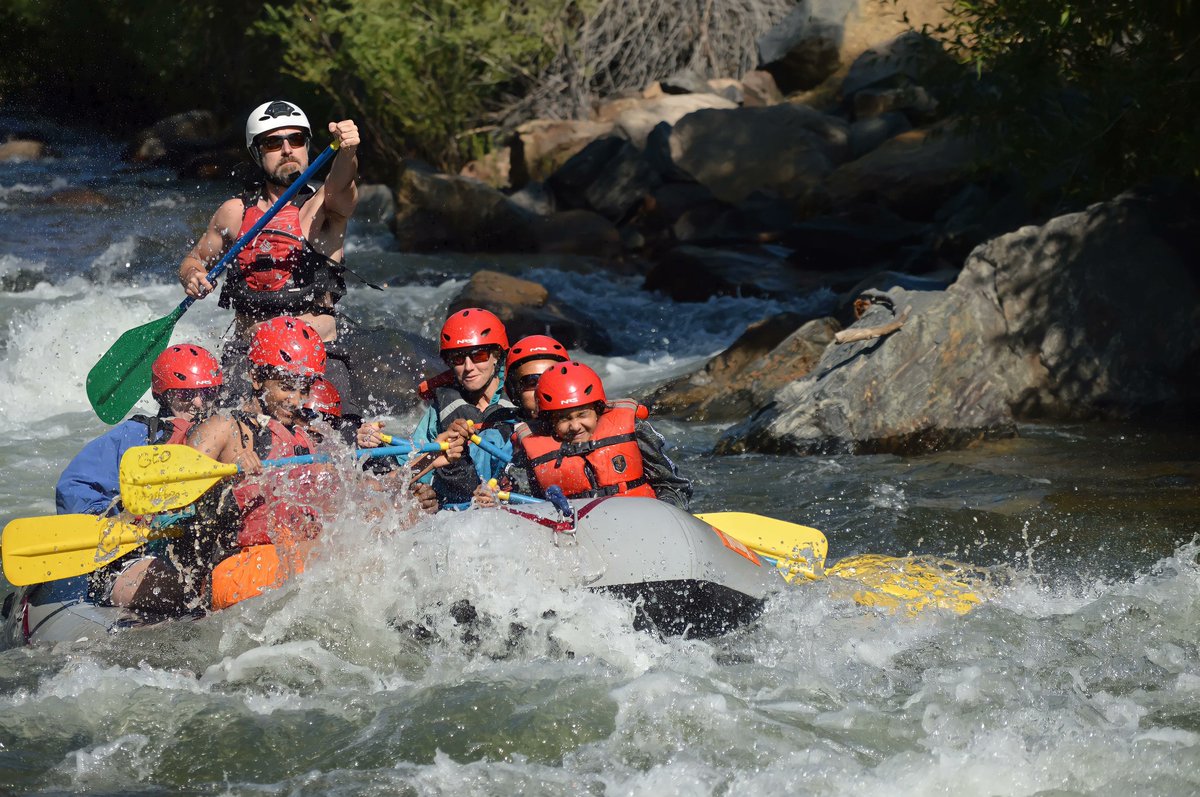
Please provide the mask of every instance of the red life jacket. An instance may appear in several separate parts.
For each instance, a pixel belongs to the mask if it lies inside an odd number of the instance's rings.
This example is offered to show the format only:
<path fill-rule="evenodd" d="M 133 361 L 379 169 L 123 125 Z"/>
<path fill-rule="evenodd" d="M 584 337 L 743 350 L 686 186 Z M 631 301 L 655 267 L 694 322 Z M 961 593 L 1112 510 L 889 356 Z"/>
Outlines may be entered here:
<path fill-rule="evenodd" d="M 642 456 L 635 437 L 635 421 L 648 417 L 648 411 L 631 398 L 610 402 L 599 419 L 592 440 L 581 444 L 562 444 L 551 436 L 535 434 L 526 423 L 519 424 L 514 436 L 522 446 L 542 490 L 557 484 L 568 498 L 617 495 L 657 497 L 644 475 Z"/>
<path fill-rule="evenodd" d="M 219 305 L 256 318 L 264 319 L 284 314 L 297 315 L 309 312 L 329 312 L 315 303 L 318 298 L 330 293 L 335 303 L 345 293 L 344 266 L 316 251 L 305 239 L 300 219 L 300 207 L 316 192 L 304 194 L 284 206 L 264 228 L 237 253 L 219 297 Z M 259 194 L 242 196 L 245 209 L 237 238 L 247 233 L 266 213 L 258 206 Z"/>
<path fill-rule="evenodd" d="M 284 469 L 270 469 L 232 488 L 232 493 L 242 514 L 242 525 L 237 538 L 238 545 L 243 547 L 270 543 L 280 537 L 309 538 L 317 536 L 320 531 L 318 497 L 330 493 L 329 472 L 303 465 Z M 256 442 L 255 449 L 265 460 L 311 453 L 312 440 L 302 428 L 289 429 L 277 420 L 270 419 L 265 430 L 249 421 L 255 432 Z M 264 433 L 269 436 L 267 445 L 257 444 Z"/>

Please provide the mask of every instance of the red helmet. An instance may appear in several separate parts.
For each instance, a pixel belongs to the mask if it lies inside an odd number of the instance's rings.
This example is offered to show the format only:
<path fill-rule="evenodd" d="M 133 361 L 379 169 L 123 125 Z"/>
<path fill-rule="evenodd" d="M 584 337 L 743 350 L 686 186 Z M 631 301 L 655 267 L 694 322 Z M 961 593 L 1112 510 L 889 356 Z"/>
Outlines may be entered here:
<path fill-rule="evenodd" d="M 565 347 L 552 337 L 545 335 L 530 335 L 519 340 L 510 348 L 507 360 L 507 364 L 511 373 L 519 365 L 530 360 L 547 359 L 563 362 L 570 362 L 570 357 Z"/>
<path fill-rule="evenodd" d="M 304 402 L 305 407 L 327 416 L 341 417 L 342 409 L 340 393 L 333 384 L 323 377 L 318 377 L 311 387 L 308 400 Z"/>
<path fill-rule="evenodd" d="M 160 395 L 167 390 L 178 389 L 196 389 L 220 386 L 223 382 L 222 372 L 219 364 L 212 354 L 202 347 L 194 344 L 180 344 L 169 347 L 158 356 L 152 364 L 151 377 L 151 390 L 153 395 Z"/>
<path fill-rule="evenodd" d="M 500 319 L 492 312 L 479 308 L 469 308 L 453 313 L 443 325 L 440 337 L 440 350 L 444 352 L 450 350 L 493 345 L 507 351 L 509 344 L 506 330 Z"/>
<path fill-rule="evenodd" d="M 601 380 L 594 370 L 580 362 L 570 362 L 550 368 L 542 374 L 537 386 L 537 405 L 540 412 L 579 408 L 597 402 L 605 402 L 606 398 Z"/>
<path fill-rule="evenodd" d="M 261 324 L 255 331 L 248 354 L 250 361 L 257 366 L 278 369 L 297 376 L 317 376 L 325 373 L 326 351 L 318 333 L 307 323 L 291 316 L 281 316 Z"/>

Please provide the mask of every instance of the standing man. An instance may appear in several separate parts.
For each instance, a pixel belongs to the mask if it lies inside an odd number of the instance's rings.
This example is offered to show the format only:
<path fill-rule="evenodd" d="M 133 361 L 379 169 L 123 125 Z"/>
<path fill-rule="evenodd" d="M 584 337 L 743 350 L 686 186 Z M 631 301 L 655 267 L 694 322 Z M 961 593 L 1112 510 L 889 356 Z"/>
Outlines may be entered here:
<path fill-rule="evenodd" d="M 296 317 L 311 325 L 330 348 L 329 376 L 347 404 L 352 404 L 348 368 L 335 342 L 339 336 L 333 307 L 345 292 L 344 241 L 348 221 L 358 203 L 356 189 L 358 130 L 352 119 L 328 123 L 328 131 L 340 145 L 324 186 L 306 185 L 238 255 L 229 268 L 218 304 L 236 311 L 234 337 L 225 344 L 222 354 L 228 400 L 235 402 L 249 393 L 247 355 L 255 329 L 265 321 L 284 315 Z M 223 203 L 179 268 L 179 278 L 188 296 L 201 300 L 215 289 L 205 275 L 299 177 L 308 167 L 312 129 L 304 112 L 292 103 L 275 99 L 256 108 L 246 120 L 246 144 L 252 158 L 262 171 L 262 182 L 250 191 Z"/>

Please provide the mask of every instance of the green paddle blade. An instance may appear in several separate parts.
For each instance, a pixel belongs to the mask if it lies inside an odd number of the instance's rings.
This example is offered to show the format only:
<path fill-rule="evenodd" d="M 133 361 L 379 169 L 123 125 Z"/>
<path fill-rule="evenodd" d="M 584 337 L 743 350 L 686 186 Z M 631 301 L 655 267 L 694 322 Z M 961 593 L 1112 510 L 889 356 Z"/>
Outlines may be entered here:
<path fill-rule="evenodd" d="M 177 536 L 180 532 L 172 528 L 156 529 L 94 515 L 75 514 L 13 520 L 5 526 L 0 546 L 4 575 L 15 587 L 73 577 L 91 572 L 128 553 L 152 539 Z"/>
<path fill-rule="evenodd" d="M 220 463 L 185 445 L 154 445 L 131 447 L 122 457 L 119 469 L 119 481 L 122 501 L 126 509 L 134 514 L 147 514 L 168 511 L 190 505 L 223 479 L 238 472 L 237 465 Z"/>
<path fill-rule="evenodd" d="M 151 382 L 151 368 L 154 360 L 168 345 L 174 326 L 187 308 L 181 304 L 167 316 L 127 331 L 117 340 L 89 372 L 86 382 L 86 389 L 89 400 L 98 417 L 108 424 L 115 424 L 127 414 L 149 389 Z"/>

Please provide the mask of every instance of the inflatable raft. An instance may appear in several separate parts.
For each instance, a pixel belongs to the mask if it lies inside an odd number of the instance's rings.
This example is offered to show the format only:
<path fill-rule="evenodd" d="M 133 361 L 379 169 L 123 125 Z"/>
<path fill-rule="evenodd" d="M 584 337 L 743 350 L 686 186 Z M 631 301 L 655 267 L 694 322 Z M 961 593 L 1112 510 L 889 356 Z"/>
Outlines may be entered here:
<path fill-rule="evenodd" d="M 655 499 L 622 497 L 572 501 L 573 516 L 565 516 L 548 504 L 468 510 L 474 512 L 502 512 L 528 526 L 529 533 L 543 537 L 547 545 L 574 548 L 574 570 L 581 574 L 578 587 L 603 591 L 633 601 L 637 607 L 636 626 L 668 635 L 709 636 L 722 634 L 757 617 L 769 593 L 783 585 L 771 562 L 760 557 L 742 543 L 691 514 Z M 147 617 L 128 610 L 94 605 L 86 600 L 87 576 L 29 586 L 14 594 L 5 609 L 0 645 L 7 647 L 31 643 L 73 642 L 163 621 L 162 617 Z"/>

